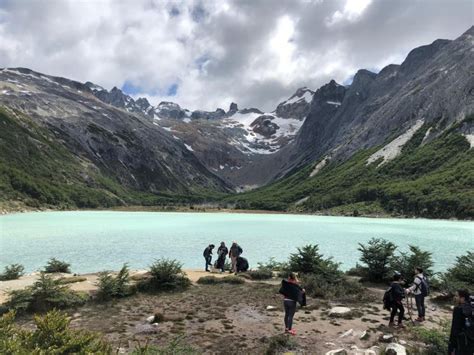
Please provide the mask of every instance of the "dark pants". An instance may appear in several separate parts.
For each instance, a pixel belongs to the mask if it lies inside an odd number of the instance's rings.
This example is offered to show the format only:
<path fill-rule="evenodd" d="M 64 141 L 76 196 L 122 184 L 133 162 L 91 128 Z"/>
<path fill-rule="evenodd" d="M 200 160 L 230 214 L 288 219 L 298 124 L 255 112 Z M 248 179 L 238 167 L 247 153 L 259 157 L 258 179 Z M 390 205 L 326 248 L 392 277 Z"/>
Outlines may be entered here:
<path fill-rule="evenodd" d="M 292 329 L 293 318 L 296 311 L 296 301 L 288 300 L 284 300 L 284 305 L 285 315 L 284 317 L 285 329 L 290 330 Z"/>
<path fill-rule="evenodd" d="M 205 259 L 206 261 L 205 270 L 208 271 L 208 266 L 210 265 L 212 266 L 211 262 L 212 258 L 212 256 L 206 256 Z"/>
<path fill-rule="evenodd" d="M 418 317 L 425 317 L 425 311 L 424 296 L 420 294 L 421 295 L 415 295 L 416 307 L 417 307 Z"/>
<path fill-rule="evenodd" d="M 398 318 L 398 323 L 402 323 L 404 315 L 404 311 L 405 312 L 403 304 L 400 302 L 399 304 L 398 302 L 392 304 L 390 319 L 390 322 L 393 322 L 396 314 L 397 314 L 397 311 L 399 311 Z"/>

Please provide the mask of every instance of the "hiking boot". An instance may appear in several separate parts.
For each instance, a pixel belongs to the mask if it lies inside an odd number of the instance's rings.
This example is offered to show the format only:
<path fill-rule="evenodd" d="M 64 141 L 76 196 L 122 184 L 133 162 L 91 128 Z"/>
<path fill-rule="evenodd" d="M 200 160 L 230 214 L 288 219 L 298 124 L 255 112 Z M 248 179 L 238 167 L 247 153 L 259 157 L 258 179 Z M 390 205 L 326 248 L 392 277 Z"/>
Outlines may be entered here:
<path fill-rule="evenodd" d="M 424 320 L 424 318 L 423 317 L 419 317 L 414 320 L 417 322 L 423 322 Z"/>
<path fill-rule="evenodd" d="M 388 326 L 391 327 L 395 327 L 395 323 L 392 321 L 390 322 L 389 322 Z"/>

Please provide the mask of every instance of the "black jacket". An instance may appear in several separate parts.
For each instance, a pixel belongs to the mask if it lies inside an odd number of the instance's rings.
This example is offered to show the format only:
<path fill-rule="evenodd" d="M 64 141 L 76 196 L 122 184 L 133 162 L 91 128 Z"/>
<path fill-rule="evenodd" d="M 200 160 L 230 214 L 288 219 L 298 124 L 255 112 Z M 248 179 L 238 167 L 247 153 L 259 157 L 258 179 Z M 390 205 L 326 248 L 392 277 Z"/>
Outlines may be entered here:
<path fill-rule="evenodd" d="M 206 258 L 212 255 L 212 250 L 209 246 L 205 248 L 203 254 L 204 257 Z"/>
<path fill-rule="evenodd" d="M 290 282 L 286 280 L 282 280 L 281 287 L 279 291 L 279 293 L 283 295 L 284 297 L 292 300 L 299 303 L 302 307 L 306 305 L 306 296 L 304 292 L 303 291 L 302 287 L 297 284 Z"/>
<path fill-rule="evenodd" d="M 453 350 L 456 350 L 456 355 L 470 355 L 474 354 L 474 342 L 468 339 L 463 335 L 465 323 L 465 316 L 463 312 L 463 305 L 459 305 L 454 308 L 452 316 L 452 323 L 450 335 L 449 340 L 449 346 L 448 351 L 450 355 Z"/>
<path fill-rule="evenodd" d="M 392 290 L 391 293 L 392 291 L 393 302 L 401 305 L 403 298 L 405 298 L 405 292 L 402 286 L 397 282 L 392 282 L 390 286 Z"/>

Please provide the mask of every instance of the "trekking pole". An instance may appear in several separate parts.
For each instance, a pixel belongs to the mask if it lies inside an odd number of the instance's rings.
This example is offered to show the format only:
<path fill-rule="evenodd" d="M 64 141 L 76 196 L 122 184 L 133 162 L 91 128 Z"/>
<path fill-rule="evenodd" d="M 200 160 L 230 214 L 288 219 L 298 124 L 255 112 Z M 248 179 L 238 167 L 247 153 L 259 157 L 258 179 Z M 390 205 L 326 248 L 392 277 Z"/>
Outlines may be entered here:
<path fill-rule="evenodd" d="M 415 323 L 412 316 L 412 309 L 413 301 L 411 293 L 406 299 L 407 309 L 408 314 L 411 322 L 414 326 L 415 324 Z"/>

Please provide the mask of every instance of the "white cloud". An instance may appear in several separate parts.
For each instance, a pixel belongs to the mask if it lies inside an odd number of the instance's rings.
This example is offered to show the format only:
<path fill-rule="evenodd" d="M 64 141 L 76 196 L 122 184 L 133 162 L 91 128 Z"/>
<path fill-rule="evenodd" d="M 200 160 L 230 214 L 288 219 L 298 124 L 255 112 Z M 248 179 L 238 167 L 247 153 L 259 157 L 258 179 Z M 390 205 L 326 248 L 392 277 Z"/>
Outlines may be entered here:
<path fill-rule="evenodd" d="M 452 0 L 448 7 L 445 0 L 400 1 L 342 0 L 210 0 L 170 1 L 158 0 L 112 1 L 38 0 L 24 1 L 2 0 L 0 4 L 0 67 L 27 67 L 47 74 L 63 76 L 81 81 L 91 81 L 107 88 L 128 84 L 142 90 L 135 95 L 148 97 L 154 105 L 163 100 L 174 101 L 187 108 L 213 110 L 217 107 L 227 108 L 231 101 L 237 102 L 240 107 L 259 107 L 265 110 L 272 110 L 278 102 L 290 96 L 298 87 L 307 86 L 315 89 L 333 78 L 340 82 L 344 81 L 360 68 L 379 69 L 392 62 L 399 63 L 413 47 L 429 43 L 438 38 L 455 38 L 472 24 L 472 4 L 467 0 Z M 176 95 L 168 96 L 172 85 L 178 85 Z"/>

